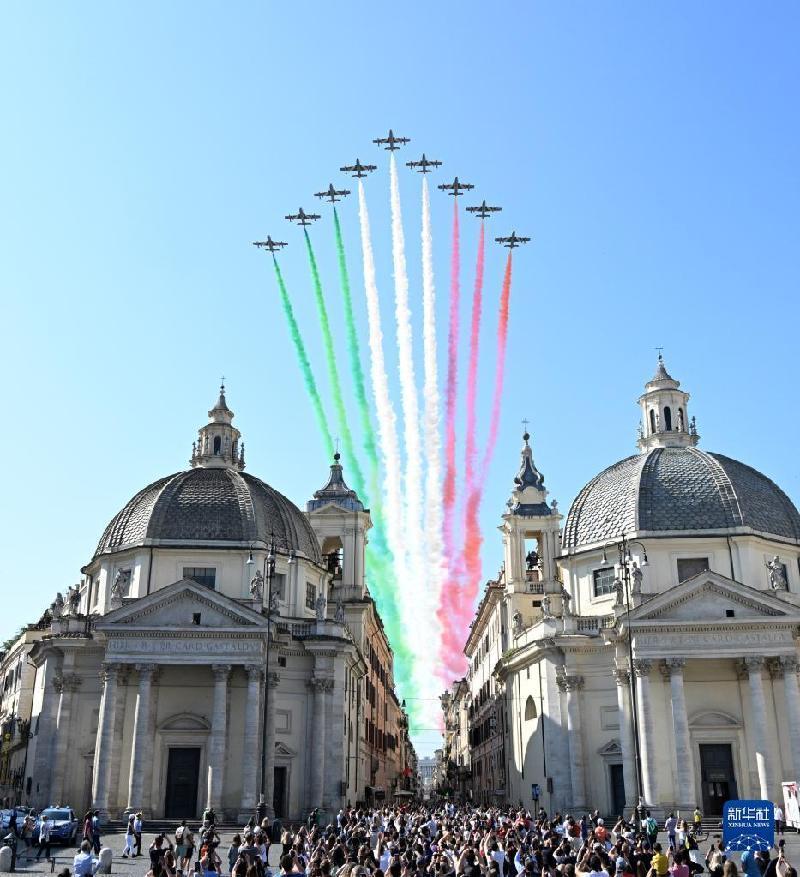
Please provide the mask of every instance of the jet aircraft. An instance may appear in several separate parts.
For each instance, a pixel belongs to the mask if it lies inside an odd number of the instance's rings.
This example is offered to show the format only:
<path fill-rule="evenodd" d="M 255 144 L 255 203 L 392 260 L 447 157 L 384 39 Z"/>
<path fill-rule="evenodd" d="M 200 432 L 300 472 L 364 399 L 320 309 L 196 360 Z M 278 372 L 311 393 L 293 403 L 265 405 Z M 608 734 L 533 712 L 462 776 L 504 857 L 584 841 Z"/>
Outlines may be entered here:
<path fill-rule="evenodd" d="M 464 191 L 473 189 L 474 185 L 460 182 L 456 175 L 453 182 L 448 184 L 441 184 L 437 187 L 441 190 L 447 191 L 452 195 L 456 197 L 460 196 Z"/>
<path fill-rule="evenodd" d="M 372 171 L 377 170 L 375 165 L 362 165 L 357 157 L 355 164 L 348 166 L 344 166 L 339 169 L 342 171 L 352 173 L 352 176 L 360 178 L 365 177 Z"/>
<path fill-rule="evenodd" d="M 499 212 L 503 209 L 501 207 L 487 206 L 485 199 L 479 206 L 471 206 L 466 208 L 467 211 L 472 213 L 482 219 L 488 218 L 491 213 Z"/>
<path fill-rule="evenodd" d="M 405 164 L 410 168 L 417 169 L 421 174 L 430 173 L 429 168 L 442 166 L 442 162 L 437 160 L 428 160 L 423 152 L 421 159 L 417 161 L 410 161 Z"/>
<path fill-rule="evenodd" d="M 276 252 L 287 245 L 287 242 L 273 241 L 271 236 L 267 236 L 266 241 L 259 241 L 253 242 L 253 245 L 259 248 L 268 250 L 272 253 Z"/>
<path fill-rule="evenodd" d="M 336 190 L 333 184 L 331 182 L 327 190 L 315 193 L 315 197 L 329 199 L 333 203 L 342 200 L 342 198 L 350 194 L 350 190 Z"/>
<path fill-rule="evenodd" d="M 403 145 L 410 142 L 410 138 L 400 137 L 396 137 L 391 129 L 390 129 L 387 137 L 374 139 L 373 143 L 380 145 L 386 144 L 385 149 L 393 152 L 401 147 L 397 144 Z"/>
<path fill-rule="evenodd" d="M 512 249 L 530 241 L 530 237 L 523 237 L 515 235 L 517 234 L 513 230 L 511 235 L 507 237 L 499 237 L 495 238 L 496 242 L 500 243 L 504 246 Z"/>
<path fill-rule="evenodd" d="M 300 207 L 297 214 L 286 215 L 286 219 L 290 221 L 296 221 L 301 226 L 309 226 L 314 221 L 320 218 L 320 215 L 316 214 L 308 214 Z"/>

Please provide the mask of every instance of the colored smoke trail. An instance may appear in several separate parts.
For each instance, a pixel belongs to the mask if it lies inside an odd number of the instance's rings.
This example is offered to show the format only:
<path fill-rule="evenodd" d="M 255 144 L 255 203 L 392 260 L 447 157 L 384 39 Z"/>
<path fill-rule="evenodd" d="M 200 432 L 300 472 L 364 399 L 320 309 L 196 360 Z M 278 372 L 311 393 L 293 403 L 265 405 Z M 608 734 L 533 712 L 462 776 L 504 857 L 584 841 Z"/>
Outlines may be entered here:
<path fill-rule="evenodd" d="M 484 483 L 495 450 L 499 427 L 500 412 L 504 382 L 509 316 L 509 310 L 512 276 L 512 252 L 510 248 L 508 255 L 504 276 L 500 301 L 497 335 L 497 345 L 495 375 L 495 384 L 489 424 L 489 435 L 480 473 L 480 481 Z"/>
<path fill-rule="evenodd" d="M 385 471 L 384 481 L 387 536 L 394 559 L 395 576 L 398 583 L 407 582 L 401 474 L 401 459 L 396 428 L 396 417 L 390 394 L 384 356 L 379 301 L 368 209 L 362 179 L 358 184 L 360 232 L 361 238 L 365 295 L 367 308 L 370 355 L 370 371 L 376 410 L 380 449 Z M 391 639 L 396 658 L 396 680 L 407 696 L 414 691 L 411 657 L 404 645 L 405 637 Z M 411 700 L 410 713 L 417 714 L 416 700 Z"/>
<path fill-rule="evenodd" d="M 322 332 L 327 367 L 338 424 L 342 436 L 348 467 L 348 474 L 358 495 L 365 495 L 365 489 L 363 475 L 354 450 L 352 435 L 347 418 L 336 359 L 334 344 L 317 264 L 308 230 L 304 228 L 304 233 L 313 283 L 320 325 Z"/>
<path fill-rule="evenodd" d="M 471 333 L 466 397 L 467 403 L 466 452 L 465 465 L 467 489 L 469 491 L 474 487 L 476 460 L 476 423 L 477 379 L 482 303 L 482 294 L 484 277 L 485 243 L 485 223 L 482 219 L 479 240 L 472 308 Z"/>
<path fill-rule="evenodd" d="M 406 463 L 404 483 L 405 491 L 405 540 L 408 547 L 408 578 L 403 581 L 407 597 L 401 604 L 401 613 L 407 630 L 417 630 L 424 641 L 434 642 L 438 639 L 437 604 L 427 583 L 426 554 L 426 541 L 422 526 L 423 475 L 418 394 L 416 384 L 413 350 L 413 338 L 401 203 L 396 160 L 393 151 L 390 160 L 390 194 L 392 253 L 394 276 L 396 332 Z M 413 667 L 414 677 L 421 692 L 434 698 L 438 695 L 438 682 L 423 661 L 416 660 Z M 438 714 L 434 700 L 428 700 L 426 696 L 421 702 L 426 714 L 433 719 Z"/>
<path fill-rule="evenodd" d="M 440 500 L 442 479 L 441 456 L 442 447 L 435 304 L 436 300 L 434 280 L 430 204 L 427 176 L 422 174 L 422 210 L 421 233 L 423 300 L 424 406 L 423 428 L 427 465 L 425 488 L 426 496 L 424 515 L 424 527 L 427 539 L 428 563 L 428 584 L 434 609 L 430 613 L 438 619 L 437 611 L 440 602 L 445 573 L 444 565 L 443 524 L 442 506 Z"/>
<path fill-rule="evenodd" d="M 479 514 L 483 491 L 483 482 L 476 474 L 477 416 L 477 382 L 485 254 L 485 221 L 481 220 L 473 296 L 467 388 L 467 413 L 465 467 L 466 495 L 464 514 L 464 545 L 462 553 L 464 565 L 461 596 L 464 606 L 471 607 L 480 586 L 482 572 L 481 555 L 482 537 L 479 520 Z"/>
<path fill-rule="evenodd" d="M 369 488 L 366 495 L 360 493 L 360 498 L 370 510 L 373 525 L 366 555 L 368 581 L 382 618 L 386 619 L 387 629 L 397 626 L 396 587 L 391 553 L 386 542 L 380 484 L 380 469 L 375 436 L 366 390 L 354 313 L 349 275 L 341 227 L 337 211 L 334 206 L 334 228 L 344 311 L 348 352 L 355 397 L 362 429 L 363 448 L 369 465 Z"/>
<path fill-rule="evenodd" d="M 306 387 L 312 402 L 318 425 L 328 456 L 332 458 L 334 450 L 330 431 L 308 357 L 293 310 L 291 302 L 276 258 L 273 255 L 273 260 L 284 312 Z"/>
<path fill-rule="evenodd" d="M 462 637 L 463 631 L 459 625 L 453 623 L 455 615 L 460 617 L 461 599 L 457 553 L 454 544 L 456 461 L 455 417 L 456 413 L 460 293 L 460 252 L 458 200 L 454 197 L 451 256 L 447 373 L 446 385 L 445 472 L 443 483 L 443 541 L 447 573 L 441 594 L 439 617 L 442 626 L 441 659 L 446 673 L 456 679 L 463 674 Z"/>

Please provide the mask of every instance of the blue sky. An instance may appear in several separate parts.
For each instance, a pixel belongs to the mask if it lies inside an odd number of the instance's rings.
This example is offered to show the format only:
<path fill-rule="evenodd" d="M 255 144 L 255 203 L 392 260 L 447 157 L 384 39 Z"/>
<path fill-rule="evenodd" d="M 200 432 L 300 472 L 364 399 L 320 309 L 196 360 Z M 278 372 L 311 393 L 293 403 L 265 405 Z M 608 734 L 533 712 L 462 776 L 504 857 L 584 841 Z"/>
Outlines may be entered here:
<path fill-rule="evenodd" d="M 345 182 L 337 167 L 357 157 L 378 160 L 383 170 L 369 184 L 386 334 L 392 335 L 387 161 L 369 141 L 389 127 L 414 139 L 410 149 L 444 160 L 443 172 L 475 183 L 477 196 L 504 206 L 490 231 L 529 233 L 535 240 L 515 263 L 508 373 L 498 448 L 483 509 L 485 573 L 494 574 L 502 558 L 495 528 L 517 467 L 522 417 L 531 419 L 536 460 L 562 510 L 595 472 L 633 451 L 638 412 L 634 403 L 662 345 L 669 368 L 691 393 L 703 447 L 738 457 L 764 471 L 800 500 L 797 459 L 796 348 L 798 269 L 798 6 L 791 3 L 450 3 L 129 3 L 35 4 L 5 3 L 1 14 L 0 246 L 5 424 L 0 437 L 6 477 L 0 514 L 5 629 L 9 635 L 77 579 L 108 519 L 145 483 L 186 466 L 191 443 L 224 374 L 248 451 L 248 468 L 302 504 L 325 479 L 328 466 L 292 354 L 268 263 L 249 243 L 267 233 L 291 242 L 282 264 L 324 389 L 323 359 L 299 233 L 281 218 L 330 181 Z M 480 402 L 485 436 L 502 254 L 497 247 L 488 260 Z M 441 324 L 446 320 L 449 203 L 436 192 L 434 224 Z M 341 323 L 329 218 L 313 231 L 337 333 Z M 416 281 L 418 177 L 402 174 L 416 318 L 420 311 Z M 342 212 L 361 329 L 365 329 L 355 203 L 345 203 Z M 477 223 L 464 233 L 464 291 L 469 299 Z"/>

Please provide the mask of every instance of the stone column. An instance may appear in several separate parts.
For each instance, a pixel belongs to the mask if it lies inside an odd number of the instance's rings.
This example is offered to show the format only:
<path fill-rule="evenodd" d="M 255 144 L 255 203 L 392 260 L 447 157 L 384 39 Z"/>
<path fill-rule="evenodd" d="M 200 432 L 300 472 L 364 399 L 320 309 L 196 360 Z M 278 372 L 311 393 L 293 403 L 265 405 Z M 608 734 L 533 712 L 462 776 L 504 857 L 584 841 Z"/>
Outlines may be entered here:
<path fill-rule="evenodd" d="M 131 665 L 121 665 L 117 678 L 117 706 L 113 732 L 113 750 L 118 756 L 112 759 L 110 774 L 109 799 L 109 807 L 117 816 L 122 812 L 127 802 L 127 782 L 122 789 L 120 780 L 122 772 L 121 757 L 123 743 L 128 694 L 127 683 Z"/>
<path fill-rule="evenodd" d="M 217 810 L 222 810 L 222 799 L 226 750 L 227 712 L 227 692 L 229 675 L 231 670 L 231 665 L 224 664 L 220 665 L 214 664 L 212 668 L 214 679 L 214 684 L 211 731 L 209 747 L 207 796 L 207 807 Z"/>
<path fill-rule="evenodd" d="M 313 693 L 311 734 L 313 742 L 310 753 L 311 760 L 310 769 L 309 799 L 307 803 L 307 809 L 322 806 L 325 757 L 324 743 L 326 734 L 325 721 L 325 692 L 332 688 L 332 680 L 324 678 L 312 677 L 308 684 Z"/>
<path fill-rule="evenodd" d="M 33 800 L 39 806 L 47 806 L 51 802 L 50 781 L 56 722 L 56 718 L 61 690 L 61 674 L 52 657 L 48 657 L 44 674 L 44 686 L 42 706 L 37 719 L 36 747 L 34 761 L 30 775 L 33 779 Z"/>
<path fill-rule="evenodd" d="M 139 688 L 136 702 L 129 779 L 128 804 L 126 810 L 132 812 L 138 812 L 142 806 L 145 766 L 152 758 L 152 740 L 149 733 L 151 705 L 151 685 L 152 677 L 157 665 L 153 664 L 136 664 L 135 668 L 139 675 Z"/>
<path fill-rule="evenodd" d="M 683 673 L 685 662 L 683 658 L 673 657 L 665 660 L 663 668 L 670 681 L 674 738 L 676 758 L 675 793 L 676 806 L 682 812 L 691 812 L 696 805 L 695 796 L 695 781 L 694 768 L 685 698 Z"/>
<path fill-rule="evenodd" d="M 254 812 L 257 802 L 257 781 L 258 775 L 253 766 L 260 763 L 259 727 L 260 721 L 260 686 L 263 672 L 261 665 L 245 665 L 248 676 L 248 681 L 245 710 L 245 721 L 243 745 L 243 764 L 241 812 L 249 817 Z"/>
<path fill-rule="evenodd" d="M 110 793 L 111 767 L 114 756 L 114 733 L 117 705 L 117 689 L 119 665 L 105 662 L 102 667 L 101 676 L 104 682 L 96 740 L 92 796 L 93 806 L 101 811 L 103 818 L 108 818 Z"/>
<path fill-rule="evenodd" d="M 265 775 L 263 782 L 264 799 L 267 809 L 267 814 L 270 819 L 274 819 L 274 775 L 275 753 L 275 702 L 276 692 L 279 682 L 279 675 L 274 672 L 268 672 L 266 678 L 266 685 L 269 689 L 269 701 L 265 719 L 264 744 L 266 748 L 265 769 Z"/>
<path fill-rule="evenodd" d="M 569 763 L 572 792 L 571 808 L 575 810 L 586 810 L 586 804 L 583 749 L 580 712 L 579 693 L 584 685 L 584 677 L 576 675 L 565 675 L 559 679 L 560 686 L 566 693 L 567 723 L 567 733 L 570 757 Z"/>
<path fill-rule="evenodd" d="M 76 673 L 68 673 L 60 677 L 58 688 L 60 693 L 52 755 L 52 772 L 51 797 L 53 805 L 64 804 L 65 780 L 69 748 L 70 740 L 70 725 L 74 693 L 83 681 Z"/>
<path fill-rule="evenodd" d="M 637 659 L 632 662 L 636 678 L 639 724 L 640 755 L 642 764 L 642 774 L 643 794 L 647 805 L 655 806 L 658 802 L 658 793 L 656 779 L 656 765 L 655 744 L 651 703 L 650 699 L 649 676 L 652 666 L 652 661 Z"/>
<path fill-rule="evenodd" d="M 790 656 L 782 656 L 778 659 L 784 682 L 784 693 L 787 711 L 789 739 L 792 758 L 793 776 L 800 776 L 800 693 L 798 689 L 798 680 L 797 676 L 798 664 L 798 656 L 792 655 Z"/>
<path fill-rule="evenodd" d="M 761 656 L 748 656 L 743 659 L 742 664 L 748 678 L 750 694 L 750 720 L 758 774 L 761 800 L 772 800 L 771 794 L 774 789 L 774 784 L 772 776 L 772 766 L 768 751 L 768 738 L 766 716 L 766 711 L 762 671 L 765 665 L 765 658 Z"/>
<path fill-rule="evenodd" d="M 630 811 L 638 803 L 637 798 L 638 780 L 636 767 L 635 748 L 632 724 L 632 713 L 630 701 L 630 674 L 628 670 L 615 669 L 614 673 L 617 686 L 617 701 L 620 724 L 620 744 L 622 753 L 626 808 Z"/>

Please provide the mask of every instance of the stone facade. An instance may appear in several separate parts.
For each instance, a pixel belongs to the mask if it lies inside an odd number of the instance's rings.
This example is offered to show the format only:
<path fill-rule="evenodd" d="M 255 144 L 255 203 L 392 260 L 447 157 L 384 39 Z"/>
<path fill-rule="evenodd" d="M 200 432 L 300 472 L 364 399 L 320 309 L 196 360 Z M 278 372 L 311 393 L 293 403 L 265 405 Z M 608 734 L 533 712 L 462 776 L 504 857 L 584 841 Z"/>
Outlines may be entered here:
<path fill-rule="evenodd" d="M 561 546 L 549 567 L 550 539 L 557 516 L 540 480 L 531 475 L 531 456 L 526 435 L 522 468 L 501 526 L 506 546 L 505 567 L 496 581 L 489 583 L 465 648 L 471 666 L 465 680 L 473 706 L 469 760 L 471 783 L 465 794 L 488 804 L 493 790 L 482 778 L 504 758 L 505 797 L 532 807 L 531 784 L 538 784 L 547 811 L 580 811 L 596 807 L 613 818 L 642 800 L 659 815 L 674 809 L 718 814 L 726 797 L 781 799 L 781 780 L 795 780 L 800 772 L 800 698 L 797 673 L 800 618 L 800 531 L 795 538 L 797 511 L 780 489 L 757 471 L 718 455 L 701 455 L 694 421 L 688 419 L 688 396 L 660 363 L 641 400 L 640 457 L 608 469 L 582 491 L 566 519 Z M 504 712 L 486 739 L 484 711 Z M 487 692 L 489 706 L 474 707 L 476 692 Z M 627 533 L 608 530 L 616 519 L 626 522 Z"/>
<path fill-rule="evenodd" d="M 329 813 L 369 795 L 368 768 L 376 745 L 365 734 L 365 701 L 369 643 L 381 651 L 393 747 L 381 745 L 382 779 L 389 789 L 399 788 L 405 767 L 412 758 L 405 715 L 393 692 L 392 655 L 364 579 L 364 554 L 370 516 L 344 484 L 338 458 L 331 468 L 331 480 L 343 488 L 319 491 L 305 514 L 258 479 L 243 476 L 244 451 L 223 391 L 193 449 L 190 471 L 164 479 L 137 495 L 107 528 L 75 598 L 66 609 L 54 604 L 52 621 L 29 651 L 35 670 L 30 708 L 32 735 L 26 752 L 30 788 L 18 797 L 36 807 L 63 802 L 79 810 L 91 804 L 111 816 L 140 810 L 153 817 L 196 817 L 208 805 L 227 817 L 250 818 L 262 795 L 269 811 L 295 820 L 316 806 Z"/>

